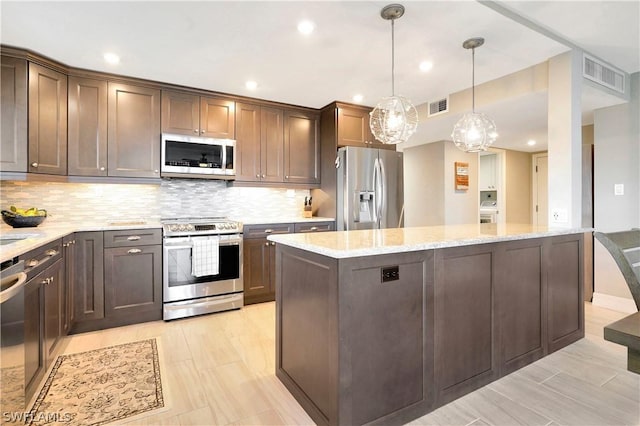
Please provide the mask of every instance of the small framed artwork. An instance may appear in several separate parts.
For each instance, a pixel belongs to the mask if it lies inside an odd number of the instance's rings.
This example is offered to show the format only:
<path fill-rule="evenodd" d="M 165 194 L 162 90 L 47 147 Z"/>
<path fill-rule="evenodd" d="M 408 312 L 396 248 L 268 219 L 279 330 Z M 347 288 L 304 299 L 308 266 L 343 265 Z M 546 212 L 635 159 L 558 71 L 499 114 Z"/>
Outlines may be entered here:
<path fill-rule="evenodd" d="M 455 172 L 455 190 L 468 190 L 469 186 L 469 164 L 465 162 L 454 162 Z"/>

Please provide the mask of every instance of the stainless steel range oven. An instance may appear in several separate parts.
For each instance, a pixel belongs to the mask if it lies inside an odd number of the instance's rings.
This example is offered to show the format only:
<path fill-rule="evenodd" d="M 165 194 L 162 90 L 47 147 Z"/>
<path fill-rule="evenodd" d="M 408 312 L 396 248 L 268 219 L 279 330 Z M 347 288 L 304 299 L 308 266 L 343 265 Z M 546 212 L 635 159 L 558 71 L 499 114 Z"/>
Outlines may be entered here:
<path fill-rule="evenodd" d="M 163 320 L 169 320 L 239 308 L 243 307 L 242 223 L 223 218 L 176 218 L 178 219 L 163 219 Z"/>

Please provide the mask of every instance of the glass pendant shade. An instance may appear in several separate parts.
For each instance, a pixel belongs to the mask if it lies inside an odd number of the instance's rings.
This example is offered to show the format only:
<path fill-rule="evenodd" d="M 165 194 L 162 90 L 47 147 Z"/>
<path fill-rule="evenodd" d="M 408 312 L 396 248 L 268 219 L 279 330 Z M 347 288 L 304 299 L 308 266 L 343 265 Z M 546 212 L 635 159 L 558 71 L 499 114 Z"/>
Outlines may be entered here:
<path fill-rule="evenodd" d="M 405 142 L 415 133 L 418 122 L 418 117 L 417 110 L 407 98 L 395 95 L 394 72 L 395 67 L 394 52 L 395 41 L 394 40 L 394 21 L 403 16 L 405 10 L 403 6 L 399 4 L 391 4 L 386 6 L 382 9 L 380 14 L 383 19 L 391 21 L 392 48 L 391 53 L 391 87 L 392 96 L 382 98 L 374 109 L 370 114 L 369 124 L 373 135 L 379 141 L 385 144 L 396 144 Z"/>
<path fill-rule="evenodd" d="M 495 123 L 484 114 L 475 112 L 475 48 L 482 46 L 484 43 L 484 38 L 474 38 L 466 40 L 463 44 L 464 49 L 472 49 L 472 111 L 463 115 L 463 116 L 455 125 L 451 136 L 456 147 L 466 152 L 477 152 L 484 151 L 496 141 L 498 135 Z"/>
<path fill-rule="evenodd" d="M 454 144 L 460 149 L 466 152 L 477 152 L 484 151 L 495 142 L 498 136 L 495 123 L 484 114 L 475 112 L 470 112 L 465 114 L 455 125 L 452 134 Z"/>
<path fill-rule="evenodd" d="M 409 100 L 401 96 L 383 97 L 375 108 L 370 114 L 370 118 L 369 122 L 372 133 L 376 139 L 386 144 L 398 144 L 406 141 L 415 133 L 418 122 L 417 110 Z"/>

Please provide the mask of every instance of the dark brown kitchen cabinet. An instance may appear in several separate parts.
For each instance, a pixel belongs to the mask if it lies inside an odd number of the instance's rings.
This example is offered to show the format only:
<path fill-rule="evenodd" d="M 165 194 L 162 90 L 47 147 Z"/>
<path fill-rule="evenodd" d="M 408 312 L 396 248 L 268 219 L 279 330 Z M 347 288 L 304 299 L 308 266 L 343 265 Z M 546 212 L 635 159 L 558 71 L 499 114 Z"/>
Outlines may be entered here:
<path fill-rule="evenodd" d="M 284 140 L 284 181 L 289 183 L 312 184 L 320 184 L 320 151 L 319 128 L 319 120 L 317 115 L 300 111 L 286 110 L 284 118 L 284 127 L 285 131 Z"/>
<path fill-rule="evenodd" d="M 108 176 L 160 178 L 160 90 L 139 86 L 108 82 Z"/>
<path fill-rule="evenodd" d="M 64 269 L 64 283 L 62 287 L 62 303 L 63 305 L 61 314 L 62 330 L 64 335 L 66 335 L 70 332 L 74 322 L 74 296 L 75 274 L 75 234 L 71 234 L 63 238 L 62 245 L 63 249 Z"/>
<path fill-rule="evenodd" d="M 324 222 L 285 223 L 275 224 L 245 225 L 243 231 L 243 268 L 244 290 L 244 304 L 251 304 L 275 300 L 275 242 L 267 241 L 267 236 L 277 234 L 284 234 L 298 232 L 322 232 L 334 230 L 334 221 Z"/>
<path fill-rule="evenodd" d="M 495 287 L 497 310 L 500 314 L 500 347 L 499 351 L 500 375 L 505 375 L 544 356 L 546 345 L 546 333 L 545 320 L 543 316 L 546 292 L 543 270 L 544 248 L 544 239 L 528 239 L 519 241 L 506 242 L 499 244 L 495 254 L 497 263 L 499 267 L 496 274 Z"/>
<path fill-rule="evenodd" d="M 280 109 L 248 104 L 238 103 L 236 113 L 236 147 L 237 151 L 236 170 L 236 180 L 248 182 L 283 182 L 284 178 L 283 152 L 284 144 L 284 112 Z"/>
<path fill-rule="evenodd" d="M 374 137 L 371 131 L 369 121 L 371 108 L 359 106 L 336 103 L 337 117 L 336 121 L 337 137 L 337 147 L 350 146 L 371 147 L 395 150 L 395 146 L 383 144 Z"/>
<path fill-rule="evenodd" d="M 52 260 L 57 257 L 59 259 L 36 275 L 29 279 L 25 286 L 25 393 L 28 400 L 32 397 L 47 369 L 57 354 L 61 340 L 64 335 L 62 326 L 61 313 L 63 308 L 62 297 L 62 287 L 64 283 L 64 261 L 55 254 Z"/>
<path fill-rule="evenodd" d="M 498 369 L 496 351 L 494 304 L 494 263 L 493 244 L 485 244 L 475 246 L 437 250 L 435 256 L 434 311 L 435 315 L 434 334 L 434 365 L 438 366 L 435 372 L 436 397 L 439 403 L 446 403 L 473 389 L 483 386 L 496 378 Z"/>
<path fill-rule="evenodd" d="M 104 299 L 103 232 L 96 231 L 94 232 L 79 232 L 74 234 L 75 246 L 73 301 L 73 306 L 75 321 L 73 329 L 85 327 L 81 324 L 104 318 Z"/>
<path fill-rule="evenodd" d="M 28 172 L 62 175 L 67 175 L 67 76 L 61 73 L 33 63 L 29 63 L 29 89 L 28 118 L 29 122 L 28 131 Z"/>
<path fill-rule="evenodd" d="M 131 320 L 142 314 L 148 313 L 157 314 L 156 319 L 161 319 L 162 315 L 162 248 L 159 244 L 149 246 L 137 246 L 106 248 L 104 253 L 105 271 L 105 315 L 108 320 L 114 322 Z"/>
<path fill-rule="evenodd" d="M 230 139 L 235 139 L 235 103 L 229 100 L 213 97 L 204 97 L 184 92 L 162 90 L 162 132 L 188 135 L 192 136 L 196 135 L 215 138 Z"/>
<path fill-rule="evenodd" d="M 583 284 L 583 270 L 582 266 L 583 252 L 583 239 L 572 235 L 552 237 L 549 241 L 547 254 L 548 258 L 547 283 L 548 351 L 553 352 L 579 339 L 584 337 L 584 321 Z"/>
<path fill-rule="evenodd" d="M 0 116 L 1 120 L 0 155 L 0 171 L 27 172 L 27 137 L 28 133 L 27 122 L 27 60 L 3 56 L 1 58 L 0 84 L 1 94 L 0 98 L 1 102 Z"/>
<path fill-rule="evenodd" d="M 107 176 L 107 133 L 108 81 L 85 78 L 70 75 L 69 79 L 68 108 L 68 176 Z"/>
<path fill-rule="evenodd" d="M 245 225 L 243 231 L 244 238 L 243 245 L 243 269 L 244 291 L 244 305 L 275 300 L 275 243 L 267 240 L 268 235 L 294 233 L 294 224 L 288 223 L 283 224 L 255 225 Z"/>

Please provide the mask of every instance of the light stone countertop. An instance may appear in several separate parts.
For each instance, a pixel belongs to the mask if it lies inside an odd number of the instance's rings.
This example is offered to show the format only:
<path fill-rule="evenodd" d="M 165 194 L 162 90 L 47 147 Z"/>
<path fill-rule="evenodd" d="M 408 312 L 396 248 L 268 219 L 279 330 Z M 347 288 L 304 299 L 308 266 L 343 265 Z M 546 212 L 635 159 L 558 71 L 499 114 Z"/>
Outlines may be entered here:
<path fill-rule="evenodd" d="M 0 238 L 5 239 L 16 238 L 27 236 L 29 237 L 10 244 L 0 245 L 0 263 L 5 261 L 75 232 L 94 231 L 105 231 L 129 229 L 140 229 L 161 228 L 160 222 L 154 221 L 149 221 L 143 224 L 132 221 L 123 221 L 117 224 L 111 225 L 109 223 L 81 224 L 74 225 L 70 224 L 51 224 L 47 225 L 46 221 L 37 227 L 15 228 L 5 224 L 0 225 Z"/>
<path fill-rule="evenodd" d="M 571 229 L 559 228 L 538 227 L 527 224 L 469 224 L 459 225 L 399 228 L 376 230 L 336 231 L 332 232 L 274 235 L 268 236 L 269 240 L 285 245 L 334 258 L 346 258 L 396 253 L 497 242 L 590 232 L 592 228 L 575 228 Z"/>
<path fill-rule="evenodd" d="M 148 221 L 140 224 L 141 219 L 136 219 L 90 224 L 47 224 L 46 220 L 39 227 L 15 228 L 3 223 L 0 224 L 0 238 L 5 239 L 13 237 L 19 238 L 25 236 L 29 237 L 10 244 L 0 245 L 0 263 L 5 261 L 75 232 L 96 231 L 110 231 L 130 229 L 150 229 L 163 227 L 159 221 Z M 242 224 L 301 223 L 311 222 L 332 221 L 336 219 L 321 217 L 304 218 L 300 217 L 286 217 L 277 219 L 259 219 L 246 221 Z"/>

